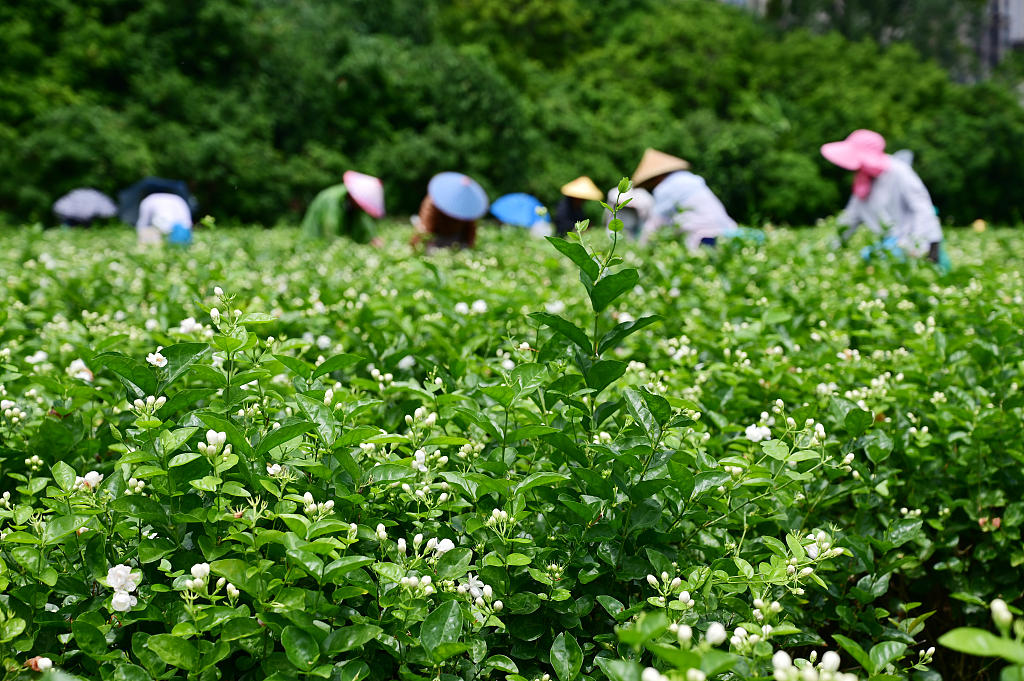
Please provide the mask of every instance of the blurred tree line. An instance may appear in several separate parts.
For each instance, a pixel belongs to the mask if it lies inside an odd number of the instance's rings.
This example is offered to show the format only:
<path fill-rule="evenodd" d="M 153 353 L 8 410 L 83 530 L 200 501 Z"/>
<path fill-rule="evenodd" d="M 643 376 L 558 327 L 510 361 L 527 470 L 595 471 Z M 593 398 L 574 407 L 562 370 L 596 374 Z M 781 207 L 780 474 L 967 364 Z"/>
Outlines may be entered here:
<path fill-rule="evenodd" d="M 458 169 L 476 177 L 491 194 L 526 190 L 551 202 L 561 184 L 585 172 L 608 188 L 633 169 L 646 145 L 688 158 L 740 221 L 774 220 L 802 224 L 839 210 L 849 190 L 850 175 L 826 164 L 817 147 L 863 126 L 884 133 L 892 150 L 909 147 L 941 213 L 961 223 L 978 218 L 1017 223 L 1024 208 L 1024 112 L 1013 89 L 1000 80 L 958 85 L 945 69 L 905 40 L 881 46 L 873 33 L 812 31 L 789 1 L 769 23 L 711 0 L 347 0 L 8 0 L 0 6 L 0 211 L 15 221 L 49 217 L 49 204 L 68 189 L 89 185 L 110 193 L 148 174 L 186 179 L 210 215 L 266 224 L 296 219 L 313 195 L 352 168 L 384 177 L 391 212 L 415 211 L 429 177 L 440 170 Z"/>

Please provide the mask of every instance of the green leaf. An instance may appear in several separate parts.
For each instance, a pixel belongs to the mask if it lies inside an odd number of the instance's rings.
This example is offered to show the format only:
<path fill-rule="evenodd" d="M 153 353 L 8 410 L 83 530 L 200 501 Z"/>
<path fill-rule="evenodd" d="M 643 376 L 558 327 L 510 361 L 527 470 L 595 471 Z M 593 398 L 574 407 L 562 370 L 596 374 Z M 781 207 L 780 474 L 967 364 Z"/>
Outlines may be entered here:
<path fill-rule="evenodd" d="M 633 387 L 623 390 L 623 396 L 626 407 L 635 422 L 643 428 L 652 444 L 661 438 L 661 429 L 655 416 L 649 408 L 642 392 Z"/>
<path fill-rule="evenodd" d="M 321 645 L 322 654 L 329 656 L 355 649 L 376 638 L 383 630 L 377 626 L 365 624 L 359 624 L 335 630 L 328 635 Z"/>
<path fill-rule="evenodd" d="M 518 484 L 513 491 L 513 495 L 519 495 L 537 486 L 546 486 L 550 487 L 562 482 L 569 480 L 569 476 L 557 473 L 543 472 L 538 472 L 530 475 Z"/>
<path fill-rule="evenodd" d="M 620 323 L 602 337 L 598 349 L 598 354 L 602 354 L 616 345 L 629 336 L 641 329 L 664 319 L 662 315 L 649 315 L 633 321 Z"/>
<path fill-rule="evenodd" d="M 545 237 L 557 250 L 568 258 L 575 264 L 593 280 L 597 279 L 600 272 L 600 266 L 593 259 L 582 245 L 570 242 L 557 237 Z"/>
<path fill-rule="evenodd" d="M 88 523 L 90 517 L 82 516 L 60 516 L 53 518 L 47 523 L 42 535 L 41 541 L 45 545 L 52 545 L 57 543 L 61 540 L 77 531 L 81 527 Z"/>
<path fill-rule="evenodd" d="M 583 659 L 582 652 L 575 638 L 569 632 L 562 632 L 556 637 L 549 654 L 549 660 L 560 681 L 573 681 L 579 673 L 582 666 Z"/>
<path fill-rule="evenodd" d="M 635 287 L 639 280 L 638 270 L 632 269 L 626 269 L 603 278 L 595 284 L 590 294 L 591 301 L 595 313 L 602 312 L 619 296 Z"/>
<path fill-rule="evenodd" d="M 491 667 L 510 674 L 518 674 L 518 667 L 511 659 L 504 655 L 494 655 L 485 660 L 484 665 L 486 667 Z"/>
<path fill-rule="evenodd" d="M 114 670 L 113 681 L 151 681 L 151 677 L 147 671 L 143 668 L 133 664 L 122 663 Z"/>
<path fill-rule="evenodd" d="M 625 373 L 628 367 L 627 363 L 615 360 L 601 360 L 594 363 L 587 372 L 585 378 L 587 387 L 595 391 L 594 396 L 603 391 L 606 387 L 619 378 Z"/>
<path fill-rule="evenodd" d="M 311 379 L 315 379 L 330 373 L 341 370 L 365 360 L 364 358 L 356 355 L 348 354 L 339 354 L 326 359 L 323 363 L 312 372 Z"/>
<path fill-rule="evenodd" d="M 513 388 L 498 384 L 500 385 L 484 386 L 479 391 L 492 399 L 504 408 L 508 409 L 514 401 L 516 397 L 516 392 Z"/>
<path fill-rule="evenodd" d="M 434 657 L 433 652 L 443 643 L 455 643 L 461 635 L 463 624 L 463 615 L 459 603 L 455 601 L 447 601 L 426 616 L 421 626 L 420 633 L 420 641 L 429 656 Z"/>
<path fill-rule="evenodd" d="M 274 359 L 280 362 L 296 374 L 308 380 L 312 373 L 312 369 L 309 364 L 300 359 L 284 355 L 273 355 Z"/>
<path fill-rule="evenodd" d="M 466 574 L 472 561 L 472 551 L 468 548 L 458 547 L 447 552 L 439 559 L 435 567 L 436 578 L 442 580 L 452 580 L 460 578 Z"/>
<path fill-rule="evenodd" d="M 160 432 L 158 438 L 161 452 L 166 455 L 171 454 L 178 449 L 193 436 L 198 429 L 197 427 L 180 428 L 174 431 L 166 430 Z"/>
<path fill-rule="evenodd" d="M 123 496 L 110 503 L 108 508 L 146 522 L 168 524 L 168 518 L 165 510 L 154 498 L 131 495 L 133 496 Z"/>
<path fill-rule="evenodd" d="M 874 664 L 868 654 L 854 641 L 842 635 L 834 634 L 833 638 L 838 644 L 856 660 L 858 664 L 866 670 L 870 674 L 875 673 Z"/>
<path fill-rule="evenodd" d="M 69 465 L 62 461 L 58 461 L 51 469 L 54 480 L 61 488 L 64 492 L 70 492 L 74 485 L 77 477 L 75 470 Z"/>
<path fill-rule="evenodd" d="M 179 637 L 167 634 L 158 634 L 150 637 L 146 642 L 146 646 L 160 657 L 165 663 L 190 671 L 198 671 L 200 663 L 200 654 L 193 644 Z"/>
<path fill-rule="evenodd" d="M 323 404 L 322 400 L 316 400 L 304 394 L 297 394 L 295 398 L 298 405 L 308 420 L 315 424 L 317 433 L 321 440 L 330 447 L 337 437 L 338 425 L 331 408 Z"/>
<path fill-rule="evenodd" d="M 320 649 L 315 638 L 304 630 L 292 625 L 285 627 L 281 635 L 281 640 L 288 658 L 300 671 L 310 671 L 319 659 L 320 655 Z"/>
<path fill-rule="evenodd" d="M 287 549 L 285 554 L 301 567 L 312 577 L 318 582 L 325 576 L 325 569 L 323 561 L 317 556 L 309 551 L 292 549 Z"/>
<path fill-rule="evenodd" d="M 907 644 L 893 641 L 885 641 L 874 646 L 869 653 L 869 657 L 873 664 L 875 673 L 884 671 L 887 665 L 903 655 L 907 649 Z"/>
<path fill-rule="evenodd" d="M 276 321 L 278 320 L 276 318 L 266 313 L 247 313 L 238 319 L 238 323 L 245 324 L 253 324 L 268 323 Z"/>
<path fill-rule="evenodd" d="M 865 432 L 874 420 L 871 412 L 857 408 L 849 411 L 846 415 L 844 420 L 844 424 L 847 431 L 852 437 L 858 437 Z"/>
<path fill-rule="evenodd" d="M 107 644 L 105 636 L 93 625 L 79 618 L 74 621 L 71 626 L 77 646 L 91 656 L 101 656 L 107 654 Z"/>
<path fill-rule="evenodd" d="M 158 410 L 158 417 L 165 420 L 178 411 L 191 405 L 216 393 L 216 389 L 208 388 L 186 388 L 179 391 L 169 398 L 162 408 Z"/>
<path fill-rule="evenodd" d="M 256 450 L 257 456 L 261 457 L 276 447 L 281 445 L 307 432 L 315 427 L 313 423 L 303 421 L 291 423 L 280 427 L 266 435 L 258 444 Z"/>
<path fill-rule="evenodd" d="M 878 464 L 887 459 L 893 449 L 894 443 L 890 436 L 881 430 L 874 430 L 863 437 L 860 443 L 864 448 L 869 458 L 873 463 Z"/>
<path fill-rule="evenodd" d="M 209 349 L 209 345 L 205 343 L 180 343 L 163 348 L 160 352 L 167 360 L 167 364 L 158 372 L 163 378 L 157 388 L 157 393 L 161 393 L 185 373 L 191 365 L 198 361 Z"/>
<path fill-rule="evenodd" d="M 337 583 L 345 574 L 374 563 L 374 559 L 362 556 L 344 556 L 325 566 L 325 580 L 329 582 Z"/>
<path fill-rule="evenodd" d="M 158 383 L 156 375 L 149 367 L 119 352 L 106 352 L 94 356 L 92 362 L 106 367 L 116 374 L 127 390 L 131 400 L 140 399 L 156 395 Z"/>
<path fill-rule="evenodd" d="M 585 352 L 589 354 L 593 351 L 593 345 L 586 333 L 573 323 L 557 315 L 545 312 L 535 312 L 528 315 L 528 316 L 549 327 L 567 338 L 578 346 Z"/>
<path fill-rule="evenodd" d="M 1024 645 L 1009 639 L 999 637 L 986 630 L 964 627 L 955 629 L 941 636 L 938 641 L 941 645 L 956 651 L 972 655 L 987 657 L 1001 657 L 1015 664 L 1024 665 Z"/>
<path fill-rule="evenodd" d="M 221 640 L 231 641 L 249 637 L 262 632 L 263 628 L 257 623 L 255 619 L 246 617 L 238 617 L 229 620 L 223 624 L 221 635 Z"/>
<path fill-rule="evenodd" d="M 641 677 L 644 667 L 634 662 L 606 657 L 596 657 L 595 661 L 608 677 L 610 681 L 641 681 Z"/>

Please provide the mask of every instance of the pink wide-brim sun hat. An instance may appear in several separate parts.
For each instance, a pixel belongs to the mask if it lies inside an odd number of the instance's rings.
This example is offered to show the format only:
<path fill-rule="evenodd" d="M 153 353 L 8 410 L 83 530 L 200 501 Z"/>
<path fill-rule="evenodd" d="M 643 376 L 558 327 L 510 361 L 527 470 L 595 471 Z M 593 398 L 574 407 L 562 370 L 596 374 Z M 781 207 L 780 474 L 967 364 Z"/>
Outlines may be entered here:
<path fill-rule="evenodd" d="M 885 148 L 886 144 L 884 137 L 876 132 L 864 129 L 853 131 L 845 140 L 824 144 L 821 148 L 821 153 L 828 160 L 839 167 L 853 171 L 857 171 L 866 166 L 872 167 L 885 166 L 886 162 Z"/>
<path fill-rule="evenodd" d="M 369 215 L 377 220 L 385 216 L 384 192 L 381 180 L 375 177 L 350 170 L 343 173 L 343 182 L 354 202 Z"/>

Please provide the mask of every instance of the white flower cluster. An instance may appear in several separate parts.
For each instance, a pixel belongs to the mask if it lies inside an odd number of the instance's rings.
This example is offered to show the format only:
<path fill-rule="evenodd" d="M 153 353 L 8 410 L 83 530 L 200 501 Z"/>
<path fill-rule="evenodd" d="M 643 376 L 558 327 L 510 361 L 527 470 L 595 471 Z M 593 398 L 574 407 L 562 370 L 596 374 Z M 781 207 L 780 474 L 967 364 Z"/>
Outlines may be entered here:
<path fill-rule="evenodd" d="M 204 325 L 196 321 L 195 317 L 188 317 L 180 322 L 177 333 L 184 335 L 190 335 L 201 332 L 207 329 Z M 210 335 L 212 335 L 212 330 L 210 330 Z"/>
<path fill-rule="evenodd" d="M 822 531 L 809 533 L 805 538 L 811 542 L 803 547 L 806 555 L 812 561 L 818 561 L 843 555 L 845 551 L 842 547 L 833 547 L 829 535 Z M 813 567 L 807 565 L 798 571 L 797 569 L 801 561 L 794 556 L 790 560 L 786 570 L 789 575 L 798 575 L 802 577 L 810 576 L 814 571 Z M 803 590 L 796 589 L 798 594 Z"/>
<path fill-rule="evenodd" d="M 313 496 L 310 492 L 306 492 L 303 496 L 304 512 L 307 516 L 312 516 L 316 515 L 322 517 L 330 513 L 334 507 L 335 504 L 333 500 L 328 500 L 319 504 L 316 503 Z"/>
<path fill-rule="evenodd" d="M 760 598 L 756 598 L 752 601 L 754 609 L 753 614 L 755 619 L 759 622 L 763 621 L 766 615 L 779 613 L 783 610 L 781 604 L 777 601 L 766 602 Z M 761 632 L 767 637 L 768 632 Z"/>
<path fill-rule="evenodd" d="M 279 477 L 283 475 L 287 475 L 287 468 L 279 464 L 276 463 L 272 464 L 266 464 L 267 474 L 272 477 Z"/>
<path fill-rule="evenodd" d="M 909 509 L 906 507 L 902 507 L 900 510 L 900 514 L 907 518 L 915 518 L 920 517 L 922 513 L 922 509 Z"/>
<path fill-rule="evenodd" d="M 11 501 L 10 503 L 11 495 L 9 491 L 5 491 L 1 497 L 0 495 L 0 507 L 10 510 L 12 507 Z"/>
<path fill-rule="evenodd" d="M 825 651 L 820 663 L 816 665 L 817 655 L 816 651 L 812 651 L 808 659 L 798 659 L 794 661 L 787 652 L 779 650 L 773 657 L 772 662 L 774 670 L 773 677 L 776 681 L 857 681 L 857 675 L 838 672 L 842 660 L 836 651 Z"/>
<path fill-rule="evenodd" d="M 443 466 L 449 462 L 449 456 L 441 455 L 438 451 L 428 454 L 424 449 L 417 449 L 414 453 L 413 461 L 411 465 L 412 469 L 418 472 L 428 473 L 431 467 Z"/>
<path fill-rule="evenodd" d="M 680 591 L 684 585 L 680 577 L 672 577 L 666 572 L 662 572 L 660 582 L 658 577 L 653 574 L 648 574 L 646 578 L 649 585 L 656 590 L 659 595 L 654 597 L 660 606 L 664 606 L 667 598 L 673 595 L 680 590 L 678 599 L 683 609 L 685 610 L 693 607 L 694 603 L 688 591 L 684 590 Z"/>
<path fill-rule="evenodd" d="M 432 578 L 428 575 L 420 577 L 412 576 L 402 577 L 400 581 L 402 587 L 413 591 L 418 590 L 424 596 L 428 596 L 434 593 L 435 590 L 432 584 Z"/>
<path fill-rule="evenodd" d="M 132 594 L 136 589 L 142 578 L 141 570 L 133 572 L 129 566 L 122 564 L 109 568 L 106 580 L 108 586 L 114 590 L 110 606 L 117 612 L 127 612 L 137 604 L 137 598 Z"/>
<path fill-rule="evenodd" d="M 415 488 L 408 483 L 402 483 L 401 490 L 417 501 L 425 504 L 429 506 L 436 504 L 443 504 L 455 500 L 455 495 L 447 482 L 442 482 L 440 485 L 441 492 L 435 500 L 430 496 L 432 491 L 429 483 L 420 488 Z M 446 459 L 448 457 L 441 457 Z"/>
<path fill-rule="evenodd" d="M 187 592 L 182 595 L 191 602 L 199 595 L 213 596 L 224 588 L 231 603 L 234 604 L 240 594 L 239 590 L 232 584 L 227 582 L 226 578 L 222 577 L 218 579 L 212 592 L 209 591 L 210 564 L 206 563 L 192 565 L 190 570 L 191 578 L 183 582 Z"/>
<path fill-rule="evenodd" d="M 197 447 L 200 453 L 212 460 L 221 452 L 226 459 L 232 452 L 232 446 L 226 443 L 226 432 L 218 432 L 211 429 L 206 432 L 206 442 L 200 442 Z"/>
<path fill-rule="evenodd" d="M 493 599 L 493 590 L 491 586 L 486 584 L 478 577 L 469 572 L 464 580 L 462 580 L 457 588 L 457 592 L 461 595 L 468 595 L 473 603 L 479 608 L 483 610 L 489 610 L 493 612 L 499 612 L 503 610 L 503 605 L 502 601 Z"/>
<path fill-rule="evenodd" d="M 32 455 L 34 456 L 25 459 L 24 461 L 25 465 L 29 467 L 30 471 L 34 472 L 39 470 L 43 467 L 43 463 L 38 455 Z"/>
<path fill-rule="evenodd" d="M 95 471 L 87 472 L 84 477 L 80 476 L 76 476 L 76 480 L 73 487 L 73 491 L 81 491 L 90 492 L 95 491 L 104 478 L 104 476 Z"/>
<path fill-rule="evenodd" d="M 129 479 L 127 487 L 124 493 L 126 495 L 133 495 L 145 496 L 144 490 L 146 483 L 133 477 Z"/>
<path fill-rule="evenodd" d="M 383 391 L 393 382 L 394 378 L 391 373 L 382 373 L 376 368 L 370 365 L 370 374 L 373 379 L 374 380 L 378 381 L 378 387 L 380 391 Z"/>
<path fill-rule="evenodd" d="M 163 407 L 166 402 L 166 397 L 162 396 L 158 397 L 153 396 L 149 396 L 144 400 L 140 399 L 135 399 L 130 408 L 134 412 L 143 418 L 152 417 L 159 409 Z"/>
<path fill-rule="evenodd" d="M 759 442 L 763 440 L 768 440 L 772 438 L 771 429 L 767 426 L 762 426 L 754 424 L 746 426 L 745 433 L 746 438 L 752 442 Z"/>
<path fill-rule="evenodd" d="M 478 458 L 485 447 L 484 443 L 476 443 L 474 444 L 466 444 L 461 446 L 457 454 L 461 459 L 474 459 Z"/>
<path fill-rule="evenodd" d="M 936 329 L 936 322 L 933 316 L 929 316 L 923 324 L 920 320 L 913 325 L 914 331 L 917 335 L 930 335 L 934 333 Z"/>
<path fill-rule="evenodd" d="M 458 314 L 463 315 L 467 315 L 471 313 L 480 314 L 487 312 L 488 306 L 486 302 L 482 299 L 478 299 L 473 302 L 471 306 L 463 302 L 456 303 L 453 310 Z"/>
<path fill-rule="evenodd" d="M 185 582 L 186 588 L 193 591 L 200 591 L 204 589 L 207 583 L 207 578 L 210 572 L 210 566 L 206 563 L 192 565 L 190 572 L 193 577 Z"/>
<path fill-rule="evenodd" d="M 19 409 L 16 405 L 16 403 L 10 400 L 0 400 L 0 409 L 2 409 L 3 415 L 13 426 L 20 422 L 24 422 L 28 415 L 25 411 Z"/>
<path fill-rule="evenodd" d="M 485 525 L 492 528 L 505 525 L 509 522 L 509 515 L 507 511 L 501 509 L 495 508 L 485 520 Z"/>
<path fill-rule="evenodd" d="M 91 382 L 94 378 L 93 372 L 90 370 L 82 359 L 79 358 L 72 361 L 67 370 L 67 373 L 73 378 L 89 382 Z"/>

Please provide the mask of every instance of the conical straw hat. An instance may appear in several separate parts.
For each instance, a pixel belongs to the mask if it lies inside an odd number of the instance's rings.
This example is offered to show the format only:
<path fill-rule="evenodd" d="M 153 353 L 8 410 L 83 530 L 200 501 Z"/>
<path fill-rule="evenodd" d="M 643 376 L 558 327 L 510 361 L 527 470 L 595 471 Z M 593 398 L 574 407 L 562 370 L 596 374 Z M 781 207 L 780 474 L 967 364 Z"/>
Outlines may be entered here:
<path fill-rule="evenodd" d="M 381 180 L 375 177 L 350 170 L 343 173 L 343 181 L 350 195 L 355 203 L 373 218 L 379 219 L 385 215 L 384 192 Z"/>
<path fill-rule="evenodd" d="M 656 150 L 652 148 L 647 148 L 632 178 L 635 185 L 639 185 L 648 180 L 660 175 L 682 170 L 687 170 L 691 167 L 687 161 Z"/>
<path fill-rule="evenodd" d="M 582 176 L 561 187 L 561 193 L 566 196 L 579 199 L 601 201 L 604 197 L 603 193 L 588 176 Z"/>

